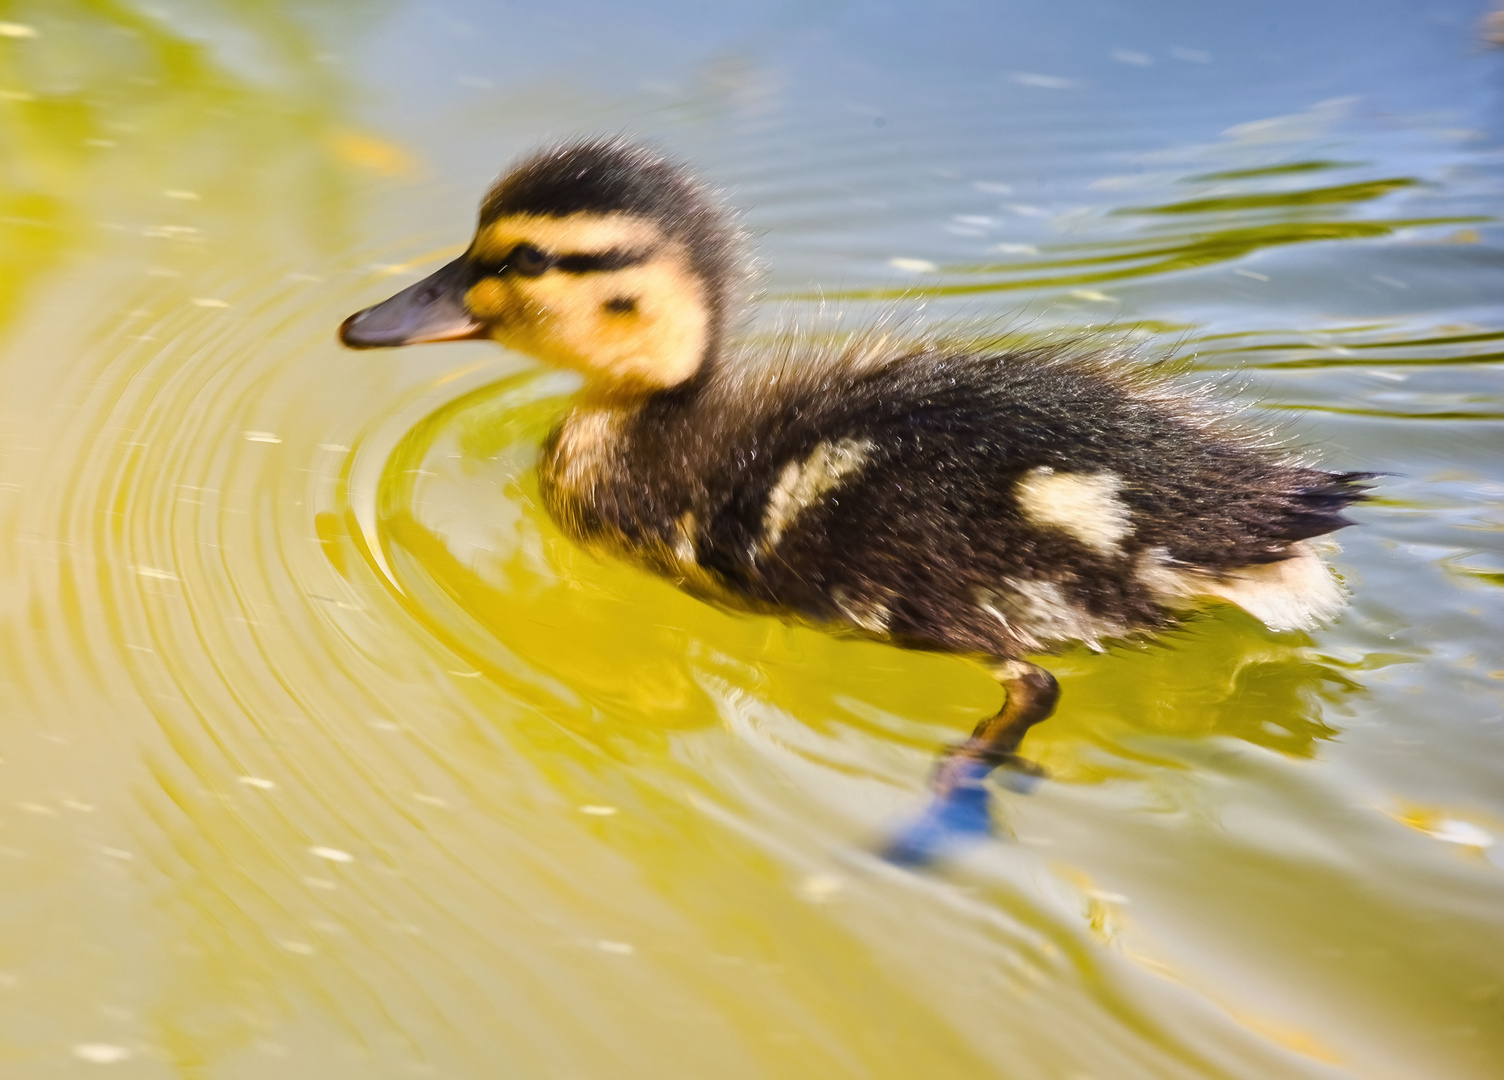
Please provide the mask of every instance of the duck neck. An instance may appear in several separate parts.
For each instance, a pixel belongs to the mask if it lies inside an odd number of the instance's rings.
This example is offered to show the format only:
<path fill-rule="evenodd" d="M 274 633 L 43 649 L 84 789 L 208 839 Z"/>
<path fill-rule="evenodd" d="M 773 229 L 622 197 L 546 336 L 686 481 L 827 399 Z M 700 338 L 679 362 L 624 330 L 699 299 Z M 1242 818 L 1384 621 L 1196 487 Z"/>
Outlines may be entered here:
<path fill-rule="evenodd" d="M 719 364 L 722 343 L 723 321 L 719 310 L 712 309 L 698 363 L 693 366 L 685 377 L 666 385 L 636 380 L 590 378 L 575 396 L 573 403 L 576 412 L 604 412 L 631 414 L 687 403 L 697 398 L 711 382 Z"/>

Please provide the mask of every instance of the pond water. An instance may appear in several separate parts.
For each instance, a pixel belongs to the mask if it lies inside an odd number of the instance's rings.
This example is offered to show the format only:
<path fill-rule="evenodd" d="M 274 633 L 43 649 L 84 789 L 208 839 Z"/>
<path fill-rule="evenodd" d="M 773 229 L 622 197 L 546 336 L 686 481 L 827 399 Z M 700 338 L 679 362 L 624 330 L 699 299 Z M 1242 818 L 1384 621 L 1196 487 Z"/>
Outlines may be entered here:
<path fill-rule="evenodd" d="M 1156 2 L 499 4 L 474 0 L 11 0 L 0 8 L 0 1076 L 234 1077 L 524 1077 L 1482 1078 L 1504 1076 L 1504 193 L 1504 57 L 1481 44 L 1479 0 L 1218 4 Z M 426 273 L 468 241 L 478 198 L 503 164 L 551 137 L 638 132 L 691 161 L 742 210 L 762 262 L 748 329 L 862 319 L 898 300 L 934 323 L 986 319 L 1036 332 L 1093 328 L 1186 363 L 1332 467 L 1389 472 L 1336 561 L 1354 596 L 1341 620 L 1310 635 L 1275 634 L 1219 609 L 1158 645 L 1060 657 L 1063 707 L 1024 747 L 1053 777 L 1031 795 L 998 793 L 997 836 L 920 875 L 872 858 L 870 841 L 921 803 L 933 754 L 996 704 L 997 689 L 977 667 L 723 613 L 570 547 L 539 507 L 532 457 L 575 384 L 483 342 L 354 354 L 334 341 L 340 319 Z"/>

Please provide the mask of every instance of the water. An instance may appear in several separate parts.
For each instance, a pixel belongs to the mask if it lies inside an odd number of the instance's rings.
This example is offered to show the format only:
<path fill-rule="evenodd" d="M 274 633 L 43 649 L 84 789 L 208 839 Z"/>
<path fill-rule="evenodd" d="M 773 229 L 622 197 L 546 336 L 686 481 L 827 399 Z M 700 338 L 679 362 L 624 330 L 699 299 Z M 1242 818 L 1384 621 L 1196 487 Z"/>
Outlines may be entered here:
<path fill-rule="evenodd" d="M 241 1077 L 1493 1077 L 1504 1074 L 1504 470 L 1501 466 L 1501 57 L 1477 43 L 1480 4 L 665 5 L 303 2 L 115 4 L 43 0 L 0 6 L 0 805 L 0 1076 Z M 1055 777 L 1031 796 L 999 796 L 999 837 L 922 876 L 872 860 L 866 845 L 920 803 L 933 753 L 997 703 L 989 678 L 970 666 L 721 613 L 569 546 L 540 511 L 530 462 L 573 383 L 479 342 L 358 355 L 334 344 L 338 320 L 452 257 L 495 170 L 547 138 L 623 129 L 653 137 L 699 166 L 742 210 L 764 266 L 749 332 L 789 319 L 858 322 L 902 293 L 932 321 L 997 320 L 1032 331 L 1089 327 L 1170 349 L 1333 467 L 1391 471 L 1337 561 L 1355 596 L 1342 620 L 1312 635 L 1275 635 L 1221 610 L 1156 646 L 1059 658 L 1064 706 L 1025 746 Z"/>

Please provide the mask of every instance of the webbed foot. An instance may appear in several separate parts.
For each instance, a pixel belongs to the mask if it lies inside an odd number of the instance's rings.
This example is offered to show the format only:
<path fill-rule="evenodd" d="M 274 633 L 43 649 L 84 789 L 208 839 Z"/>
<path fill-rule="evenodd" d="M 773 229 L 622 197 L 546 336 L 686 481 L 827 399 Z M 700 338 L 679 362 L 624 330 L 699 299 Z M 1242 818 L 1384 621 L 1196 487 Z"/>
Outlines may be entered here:
<path fill-rule="evenodd" d="M 994 762 L 962 754 L 953 754 L 940 761 L 933 783 L 934 793 L 927 808 L 912 821 L 899 829 L 879 851 L 883 858 L 896 865 L 914 867 L 927 865 L 955 848 L 992 836 L 991 799 L 985 780 L 996 769 L 1002 787 L 1020 794 L 1029 794 L 1047 774 L 1038 764 L 1012 754 Z"/>
<path fill-rule="evenodd" d="M 934 795 L 924 812 L 898 832 L 880 851 L 885 859 L 900 866 L 925 866 L 953 847 L 991 835 L 990 798 L 984 779 L 995 770 L 1000 770 L 999 783 L 1006 789 L 1023 795 L 1032 792 L 1047 773 L 1039 766 L 1015 753 L 1028 729 L 1052 713 L 1060 690 L 1055 679 L 1042 668 L 1018 660 L 999 661 L 993 672 L 1008 693 L 1002 711 L 978 724 L 969 740 L 949 748 L 939 761 L 932 782 Z"/>

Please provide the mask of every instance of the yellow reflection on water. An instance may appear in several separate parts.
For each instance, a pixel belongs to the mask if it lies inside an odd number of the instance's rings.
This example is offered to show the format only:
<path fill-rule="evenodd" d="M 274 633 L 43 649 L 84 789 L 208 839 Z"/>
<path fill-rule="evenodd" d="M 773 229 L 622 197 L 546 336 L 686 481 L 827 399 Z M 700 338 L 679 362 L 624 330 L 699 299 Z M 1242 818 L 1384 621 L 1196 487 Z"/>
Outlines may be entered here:
<path fill-rule="evenodd" d="M 594 708 L 632 719 L 620 732 L 710 723 L 714 714 L 692 666 L 703 656 L 766 658 L 773 666 L 745 685 L 818 726 L 808 707 L 818 701 L 845 697 L 869 699 L 898 715 L 950 714 L 958 737 L 995 705 L 986 689 L 948 701 L 952 689 L 989 682 L 960 660 L 919 655 L 712 611 L 664 583 L 605 564 L 569 545 L 543 516 L 530 467 L 535 449 L 564 405 L 547 384 L 526 373 L 458 398 L 410 429 L 384 466 L 377 502 L 378 541 L 414 616 L 488 675 L 526 694 L 509 671 L 521 660 L 530 672 L 552 672 Z M 1132 742 L 1150 734 L 1233 736 L 1290 754 L 1311 755 L 1316 741 L 1334 733 L 1320 718 L 1323 704 L 1357 688 L 1343 673 L 1314 659 L 1304 635 L 1272 635 L 1247 616 L 1224 607 L 1155 642 L 1118 648 L 1109 659 L 1086 652 L 1049 662 L 1064 684 L 1070 719 L 1044 725 L 1030 736 L 1030 748 L 1060 780 L 1098 780 L 1121 775 L 1129 760 L 1167 764 Z M 934 729 L 907 736 L 909 746 L 934 745 Z M 575 724 L 583 734 L 594 729 L 587 710 Z M 1112 756 L 1092 755 L 1094 745 Z"/>

